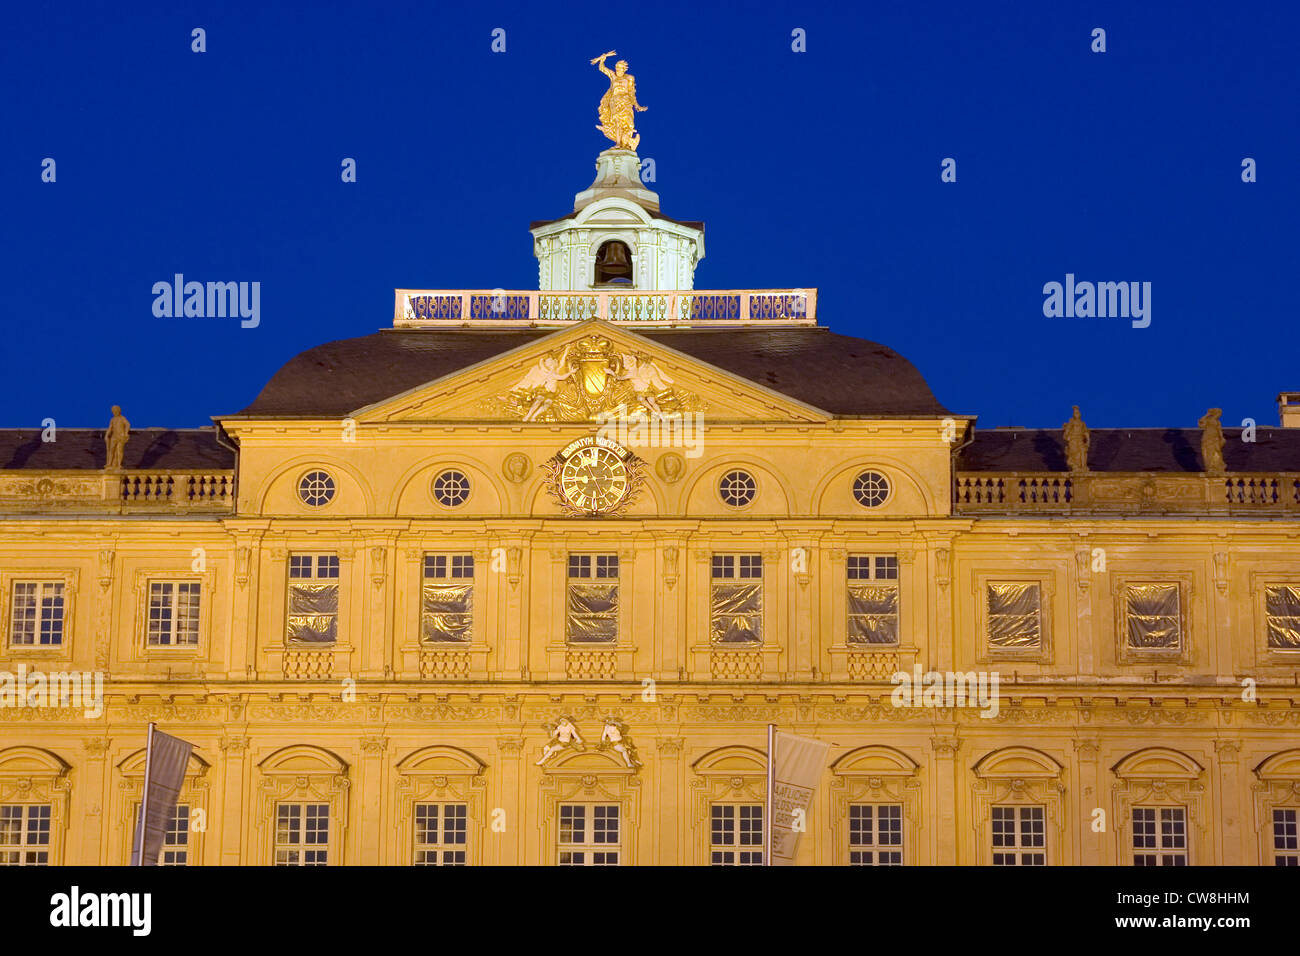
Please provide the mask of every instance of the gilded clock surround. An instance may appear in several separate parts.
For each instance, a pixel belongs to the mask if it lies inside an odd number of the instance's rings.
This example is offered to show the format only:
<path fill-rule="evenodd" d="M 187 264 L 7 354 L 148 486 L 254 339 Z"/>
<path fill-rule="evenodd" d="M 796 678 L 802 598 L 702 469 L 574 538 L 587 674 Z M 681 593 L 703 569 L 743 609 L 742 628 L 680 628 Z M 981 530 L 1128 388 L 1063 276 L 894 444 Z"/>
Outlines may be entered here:
<path fill-rule="evenodd" d="M 645 463 L 629 450 L 597 435 L 572 442 L 546 463 L 546 480 L 548 490 L 566 514 L 587 517 L 611 517 L 621 514 L 636 500 L 644 481 Z"/>

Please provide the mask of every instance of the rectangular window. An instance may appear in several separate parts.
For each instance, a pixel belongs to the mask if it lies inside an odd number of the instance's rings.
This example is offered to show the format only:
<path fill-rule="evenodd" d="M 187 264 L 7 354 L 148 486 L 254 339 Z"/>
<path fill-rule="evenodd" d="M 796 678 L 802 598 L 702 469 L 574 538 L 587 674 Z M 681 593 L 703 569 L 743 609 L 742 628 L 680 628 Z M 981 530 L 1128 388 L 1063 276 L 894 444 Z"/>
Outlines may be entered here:
<path fill-rule="evenodd" d="M 854 804 L 849 806 L 849 832 L 850 866 L 873 866 L 902 865 L 902 807 L 898 804 Z"/>
<path fill-rule="evenodd" d="M 471 554 L 426 554 L 424 558 L 422 597 L 421 640 L 425 643 L 465 643 L 471 641 L 474 559 Z"/>
<path fill-rule="evenodd" d="M 13 581 L 11 640 L 11 646 L 37 646 L 50 647 L 62 645 L 64 625 L 64 583 L 53 581 Z"/>
<path fill-rule="evenodd" d="M 710 809 L 710 865 L 719 866 L 726 865 L 757 866 L 763 864 L 763 805 L 713 804 Z"/>
<path fill-rule="evenodd" d="M 616 643 L 618 634 L 619 560 L 616 554 L 569 554 L 568 559 L 568 581 L 566 611 L 566 639 L 572 644 Z"/>
<path fill-rule="evenodd" d="M 199 618 L 201 583 L 193 581 L 151 581 L 147 625 L 147 645 L 151 647 L 193 647 L 198 645 Z"/>
<path fill-rule="evenodd" d="M 170 822 L 164 834 L 164 844 L 159 859 L 159 866 L 189 866 L 188 858 L 189 848 L 190 807 L 184 804 L 177 804 Z M 131 819 L 138 824 L 140 805 L 137 801 Z"/>
<path fill-rule="evenodd" d="M 993 865 L 1003 865 L 1046 866 L 1045 841 L 1045 808 L 1041 806 L 993 806 L 992 811 L 992 831 Z"/>
<path fill-rule="evenodd" d="M 274 866 L 328 866 L 329 846 L 329 805 L 324 803 L 277 803 Z"/>
<path fill-rule="evenodd" d="M 1186 819 L 1185 809 L 1180 807 L 1135 807 L 1132 812 L 1134 859 L 1134 866 L 1187 866 Z"/>
<path fill-rule="evenodd" d="M 160 859 L 160 866 L 188 866 L 190 809 L 187 805 L 177 804 L 169 825 L 164 835 L 164 844 Z"/>
<path fill-rule="evenodd" d="M 1300 845 L 1297 838 L 1297 808 L 1277 808 L 1272 811 L 1273 842 L 1276 866 L 1300 866 Z"/>
<path fill-rule="evenodd" d="M 711 638 L 715 644 L 756 644 L 762 642 L 762 557 L 756 554 L 713 554 L 711 566 Z"/>
<path fill-rule="evenodd" d="M 1122 596 L 1128 645 L 1131 649 L 1146 650 L 1178 650 L 1181 646 L 1181 633 L 1179 587 L 1176 583 L 1126 584 Z"/>
<path fill-rule="evenodd" d="M 1000 649 L 1039 649 L 1042 644 L 1041 586 L 1034 582 L 989 582 L 986 586 L 988 634 L 988 647 Z"/>
<path fill-rule="evenodd" d="M 49 866 L 51 804 L 18 804 L 14 805 L 0 805 L 0 866 Z"/>
<path fill-rule="evenodd" d="M 414 865 L 439 866 L 463 866 L 467 864 L 467 805 L 463 803 L 421 803 L 414 806 L 415 829 L 414 834 Z"/>
<path fill-rule="evenodd" d="M 848 597 L 847 626 L 847 644 L 894 645 L 898 643 L 899 611 L 898 558 L 893 555 L 849 555 L 847 559 Z"/>
<path fill-rule="evenodd" d="M 561 804 L 559 810 L 558 864 L 562 866 L 613 866 L 619 864 L 620 844 L 619 821 L 619 805 Z"/>
<path fill-rule="evenodd" d="M 1300 586 L 1294 585 L 1267 586 L 1265 590 L 1267 641 L 1268 648 L 1283 650 L 1300 650 Z"/>
<path fill-rule="evenodd" d="M 293 644 L 328 644 L 337 642 L 339 595 L 339 558 L 333 554 L 290 554 L 287 631 L 286 642 Z"/>

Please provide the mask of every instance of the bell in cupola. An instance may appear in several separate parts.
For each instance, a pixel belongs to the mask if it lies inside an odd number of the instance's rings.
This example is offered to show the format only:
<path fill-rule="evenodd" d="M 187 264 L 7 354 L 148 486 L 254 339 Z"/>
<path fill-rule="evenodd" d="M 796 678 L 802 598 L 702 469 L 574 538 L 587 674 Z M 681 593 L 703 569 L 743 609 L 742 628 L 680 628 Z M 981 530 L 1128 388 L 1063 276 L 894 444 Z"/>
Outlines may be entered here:
<path fill-rule="evenodd" d="M 602 244 L 598 250 L 595 265 L 595 286 L 612 284 L 631 285 L 633 281 L 633 269 L 630 255 L 627 247 L 622 241 L 610 240 Z"/>

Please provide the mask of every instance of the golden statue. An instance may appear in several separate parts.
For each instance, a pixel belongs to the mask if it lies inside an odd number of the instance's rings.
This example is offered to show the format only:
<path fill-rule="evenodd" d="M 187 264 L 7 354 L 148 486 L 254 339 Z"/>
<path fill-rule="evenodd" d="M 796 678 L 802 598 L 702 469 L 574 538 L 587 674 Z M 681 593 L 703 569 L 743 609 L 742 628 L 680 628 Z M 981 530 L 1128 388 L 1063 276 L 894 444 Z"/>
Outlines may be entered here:
<path fill-rule="evenodd" d="M 639 143 L 639 136 L 634 127 L 634 111 L 641 112 L 648 108 L 637 104 L 634 77 L 626 72 L 628 65 L 626 61 L 618 60 L 613 72 L 605 66 L 605 59 L 616 54 L 612 49 L 589 62 L 596 66 L 610 79 L 610 86 L 602 98 L 598 110 L 601 123 L 597 128 L 620 149 L 635 150 Z"/>

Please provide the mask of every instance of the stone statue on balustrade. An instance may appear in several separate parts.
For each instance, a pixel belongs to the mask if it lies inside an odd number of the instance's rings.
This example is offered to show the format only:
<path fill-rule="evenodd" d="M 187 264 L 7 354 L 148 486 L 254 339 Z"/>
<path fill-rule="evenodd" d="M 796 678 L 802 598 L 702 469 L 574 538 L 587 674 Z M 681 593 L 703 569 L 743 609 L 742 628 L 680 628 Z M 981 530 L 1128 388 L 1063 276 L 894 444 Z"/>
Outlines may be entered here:
<path fill-rule="evenodd" d="M 105 433 L 106 455 L 106 470 L 113 471 L 122 471 L 124 454 L 130 431 L 130 423 L 121 413 L 121 407 L 114 405 L 111 410 L 113 415 L 109 426 Z"/>

